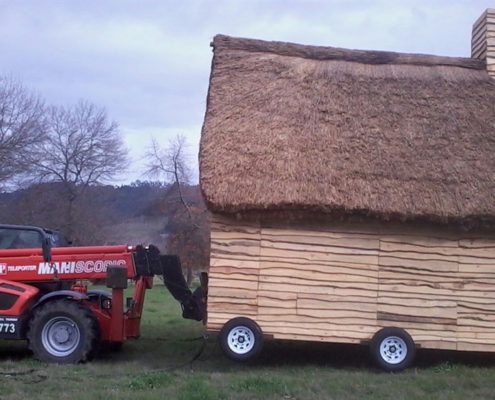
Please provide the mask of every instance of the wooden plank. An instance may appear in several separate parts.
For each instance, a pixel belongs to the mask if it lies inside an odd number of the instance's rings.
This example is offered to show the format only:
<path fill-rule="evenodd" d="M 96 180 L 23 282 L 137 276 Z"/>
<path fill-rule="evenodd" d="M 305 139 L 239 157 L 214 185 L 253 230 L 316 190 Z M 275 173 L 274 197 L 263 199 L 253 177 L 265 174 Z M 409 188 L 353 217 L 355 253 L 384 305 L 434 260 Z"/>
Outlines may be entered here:
<path fill-rule="evenodd" d="M 295 307 L 289 308 L 274 307 L 273 305 L 266 305 L 268 306 L 259 305 L 258 308 L 258 319 L 259 321 L 259 317 L 264 315 L 275 316 L 282 314 L 284 315 L 284 317 L 297 315 L 297 311 Z"/>
<path fill-rule="evenodd" d="M 280 224 L 263 222 L 261 228 L 264 235 L 282 236 L 289 235 L 300 232 L 304 235 L 308 234 L 312 236 L 334 238 L 340 238 L 345 239 L 349 238 L 368 239 L 378 239 L 381 224 L 375 224 L 371 223 L 365 224 L 361 223 L 339 222 L 332 220 L 324 223 L 314 222 L 310 224 L 304 221 L 298 221 L 296 225 Z"/>
<path fill-rule="evenodd" d="M 395 254 L 392 256 L 387 253 L 383 254 L 380 254 L 379 261 L 379 266 L 393 266 L 413 268 L 420 270 L 424 269 L 433 271 L 452 272 L 458 272 L 458 262 L 454 261 L 434 259 L 433 257 L 430 259 L 408 258 L 399 254 Z"/>
<path fill-rule="evenodd" d="M 223 312 L 229 312 L 236 315 L 243 314 L 254 315 L 258 314 L 258 305 L 245 304 L 241 302 L 224 302 L 208 301 L 208 309 L 209 313 L 215 313 L 216 311 Z"/>
<path fill-rule="evenodd" d="M 312 279 L 309 277 L 303 278 L 288 276 L 278 276 L 264 275 L 262 272 L 259 278 L 259 284 L 272 284 L 275 286 L 279 284 L 288 284 L 296 286 L 292 290 L 302 287 L 317 287 L 322 286 L 338 288 L 353 289 L 361 289 L 374 291 L 376 296 L 377 287 L 377 283 L 359 282 L 348 280 L 336 281 L 338 280 L 323 281 Z M 266 289 L 270 290 L 268 286 Z"/>
<path fill-rule="evenodd" d="M 457 272 L 458 271 L 438 271 L 428 268 L 419 269 L 401 266 L 380 266 L 379 275 L 380 281 L 393 280 L 416 280 L 424 282 L 433 282 L 456 283 L 459 287 L 462 280 Z"/>
<path fill-rule="evenodd" d="M 416 339 L 415 342 L 419 347 L 427 349 L 451 350 L 456 350 L 457 348 L 457 342 L 455 339 L 450 341 L 443 338 L 438 338 L 437 340 L 419 339 L 421 340 Z"/>
<path fill-rule="evenodd" d="M 362 340 L 358 339 L 338 337 L 326 336 L 321 336 L 298 334 L 288 333 L 275 332 L 273 335 L 274 339 L 281 340 L 304 341 L 320 342 L 337 343 L 347 343 L 358 344 L 362 342 Z"/>
<path fill-rule="evenodd" d="M 259 325 L 265 334 L 272 335 L 276 338 L 281 334 L 288 334 L 305 336 L 309 338 L 316 336 L 319 337 L 340 338 L 350 340 L 369 340 L 372 333 L 372 328 L 370 327 L 363 326 L 360 330 L 356 331 L 337 329 L 312 327 L 305 327 L 298 323 L 290 324 L 292 323 L 281 323 L 277 324 L 273 323 L 263 323 Z"/>
<path fill-rule="evenodd" d="M 394 298 L 398 301 L 407 303 L 411 302 L 413 303 L 416 301 L 430 301 L 434 300 L 441 301 L 456 301 L 450 294 L 442 295 L 427 293 L 421 293 L 413 291 L 411 292 L 398 291 L 392 290 L 394 291 L 383 290 L 381 283 L 380 285 L 379 297 L 385 297 Z"/>
<path fill-rule="evenodd" d="M 210 278 L 217 280 L 217 279 L 222 280 L 231 280 L 229 279 L 238 280 L 253 281 L 258 282 L 259 269 L 255 270 L 243 270 L 235 268 L 229 267 L 216 267 L 211 269 L 209 273 Z"/>
<path fill-rule="evenodd" d="M 360 288 L 352 288 L 348 287 L 344 288 L 339 287 L 330 284 L 326 285 L 321 284 L 316 286 L 297 286 L 291 283 L 271 282 L 265 282 L 259 281 L 259 290 L 271 291 L 275 292 L 294 293 L 320 294 L 324 295 L 347 296 L 357 296 L 368 297 L 376 299 L 376 294 L 377 292 L 375 288 L 370 289 Z"/>
<path fill-rule="evenodd" d="M 297 308 L 297 315 L 304 316 L 317 317 L 322 319 L 333 318 L 351 318 L 367 320 L 374 321 L 376 320 L 376 313 L 367 311 L 355 310 L 349 310 L 345 309 L 341 310 L 333 309 L 319 309 L 301 308 Z"/>
<path fill-rule="evenodd" d="M 220 242 L 220 241 L 243 240 L 259 240 L 260 236 L 260 230 L 244 231 L 228 231 L 218 230 L 213 227 L 211 231 L 211 240 Z"/>
<path fill-rule="evenodd" d="M 469 332 L 461 331 L 457 333 L 457 338 L 465 342 L 470 342 L 471 339 L 473 339 L 477 342 L 482 341 L 485 343 L 490 343 L 495 344 L 495 336 L 494 332 Z"/>
<path fill-rule="evenodd" d="M 296 295 L 298 300 L 317 300 L 327 302 L 341 302 L 343 301 L 351 303 L 356 307 L 360 307 L 360 303 L 367 303 L 376 304 L 376 296 L 370 297 L 349 294 L 345 295 L 331 295 L 327 294 L 307 293 L 299 293 Z"/>
<path fill-rule="evenodd" d="M 334 245 L 323 245 L 314 243 L 310 244 L 303 244 L 292 242 L 270 241 L 271 240 L 261 239 L 261 247 L 267 249 L 274 249 L 286 251 L 291 251 L 328 254 L 356 255 L 360 256 L 369 255 L 376 256 L 378 253 L 378 246 L 375 248 L 368 248 L 352 246 L 352 243 L 340 242 L 340 246 Z"/>
<path fill-rule="evenodd" d="M 457 241 L 449 241 L 449 246 L 441 245 L 433 245 L 429 243 L 420 242 L 416 241 L 412 242 L 399 241 L 395 241 L 388 239 L 390 240 L 380 240 L 380 253 L 395 252 L 407 252 L 431 255 L 448 256 L 458 256 L 458 246 L 456 246 Z"/>
<path fill-rule="evenodd" d="M 262 297 L 258 295 L 258 299 L 257 302 L 260 308 L 260 313 L 262 312 L 262 308 L 265 309 L 269 309 L 269 308 L 278 310 L 276 311 L 286 313 L 288 308 L 296 313 L 297 303 L 295 296 L 292 300 L 284 299 L 278 299 L 271 297 Z"/>
<path fill-rule="evenodd" d="M 457 319 L 453 318 L 435 317 L 412 315 L 394 313 L 396 312 L 379 311 L 377 314 L 377 318 L 380 323 L 383 323 L 384 321 L 395 322 L 404 322 L 420 324 L 425 323 L 430 324 L 434 324 L 451 325 L 455 326 L 457 323 Z"/>
<path fill-rule="evenodd" d="M 473 316 L 464 315 L 460 315 L 457 321 L 457 326 L 469 326 L 475 328 L 484 328 L 491 329 L 495 323 L 495 319 L 493 315 L 483 314 L 479 313 Z M 477 329 L 473 329 L 473 333 L 479 330 Z"/>
<path fill-rule="evenodd" d="M 395 323 L 391 325 L 391 321 L 383 320 L 377 320 L 377 328 L 395 326 L 404 329 L 409 333 L 413 331 L 423 334 L 439 335 L 445 339 L 452 340 L 456 340 L 457 330 L 457 326 L 452 324 L 443 324 L 439 321 L 435 321 L 435 323 L 431 323 L 423 322 L 420 324 L 414 321 L 392 321 Z"/>
<path fill-rule="evenodd" d="M 341 330 L 360 328 L 364 326 L 376 326 L 376 319 L 372 319 L 349 317 L 327 317 L 323 319 L 318 316 L 300 315 L 290 314 L 292 315 L 285 315 L 281 313 L 271 315 L 269 314 L 260 313 L 257 317 L 257 321 L 261 321 L 269 323 L 295 323 L 304 326 L 321 326 L 326 327 L 330 326 L 334 329 L 343 329 Z"/>
<path fill-rule="evenodd" d="M 483 274 L 495 274 L 495 265 L 491 264 L 460 264 L 459 267 L 459 272 L 463 274 L 464 278 L 467 274 L 471 274 L 473 276 L 477 276 Z"/>
<path fill-rule="evenodd" d="M 474 237 L 470 238 L 463 238 L 459 240 L 459 246 L 462 250 L 467 249 L 495 249 L 495 237 L 487 238 L 489 237 Z"/>
<path fill-rule="evenodd" d="M 349 274 L 344 271 L 340 272 L 335 272 L 331 267 L 325 272 L 317 271 L 313 269 L 305 269 L 274 267 L 266 267 L 264 263 L 261 263 L 261 268 L 259 272 L 260 279 L 263 277 L 285 278 L 289 275 L 291 279 L 297 279 L 321 282 L 347 282 L 367 284 L 377 284 L 378 280 L 377 276 L 370 276 L 355 274 Z"/>
<path fill-rule="evenodd" d="M 474 314 L 479 312 L 484 313 L 495 313 L 495 303 L 492 299 L 488 299 L 484 297 L 480 298 L 471 300 L 467 299 L 461 299 L 457 300 L 459 313 L 465 313 Z M 494 329 L 495 331 L 495 324 Z"/>
<path fill-rule="evenodd" d="M 210 287 L 210 283 L 209 281 L 208 294 L 208 299 L 216 297 L 229 297 L 243 299 L 257 299 L 257 291 L 243 288 L 233 288 L 230 286 L 230 282 L 225 283 L 213 281 L 214 285 Z"/>
<path fill-rule="evenodd" d="M 236 255 L 252 257 L 256 257 L 259 256 L 259 242 L 255 241 L 243 241 L 221 242 L 215 242 L 211 241 L 211 250 L 212 254 Z"/>
<path fill-rule="evenodd" d="M 254 260 L 250 258 L 246 259 L 221 258 L 217 256 L 212 255 L 210 261 L 210 271 L 216 269 L 220 267 L 226 267 L 234 269 L 249 270 L 256 274 L 259 267 L 259 260 Z"/>
<path fill-rule="evenodd" d="M 376 318 L 377 305 L 376 302 L 360 302 L 358 307 L 355 302 L 350 301 L 345 297 L 340 297 L 340 300 L 329 301 L 301 298 L 297 299 L 296 306 L 299 314 L 303 314 L 305 310 L 313 310 L 316 312 L 323 310 L 336 311 L 350 311 L 354 312 L 357 308 L 358 312 L 372 313 L 372 318 Z M 323 313 L 319 315 L 323 317 Z"/>
<path fill-rule="evenodd" d="M 457 350 L 468 351 L 476 351 L 491 352 L 495 352 L 495 344 L 488 344 L 484 342 L 484 340 L 473 342 L 470 341 L 468 342 L 461 340 L 459 340 L 457 344 Z"/>
<path fill-rule="evenodd" d="M 419 247 L 432 248 L 434 251 L 438 248 L 446 248 L 450 247 L 454 249 L 458 247 L 458 237 L 452 234 L 446 233 L 439 233 L 435 235 L 432 231 L 426 231 L 422 234 L 420 231 L 409 228 L 404 229 L 404 233 L 402 232 L 402 228 L 394 230 L 396 231 L 394 233 L 392 229 L 380 235 L 380 247 L 385 243 L 393 243 L 413 245 Z"/>
<path fill-rule="evenodd" d="M 346 247 L 367 250 L 378 250 L 379 246 L 379 235 L 354 234 L 345 232 L 333 232 L 299 231 L 267 229 L 263 228 L 261 232 L 262 241 L 269 243 L 281 243 L 305 246 L 318 246 L 339 247 L 345 243 Z"/>
<path fill-rule="evenodd" d="M 457 301 L 450 299 L 449 300 L 433 298 L 423 298 L 411 297 L 406 300 L 402 296 L 396 297 L 390 296 L 387 292 L 377 298 L 378 310 L 385 310 L 385 307 L 396 307 L 397 310 L 410 307 L 417 310 L 421 314 L 429 313 L 429 309 L 434 314 L 438 313 L 442 316 L 446 316 L 449 318 L 456 318 L 457 312 Z"/>
<path fill-rule="evenodd" d="M 463 297 L 465 293 L 477 292 L 482 293 L 489 293 L 488 297 L 493 299 L 495 295 L 495 279 L 493 278 L 487 279 L 489 278 L 480 278 L 476 280 L 472 279 L 466 279 L 461 281 L 462 285 L 462 290 L 459 294 L 459 298 Z M 490 294 L 491 291 L 493 291 L 493 295 Z"/>
<path fill-rule="evenodd" d="M 225 289 L 236 289 L 241 290 L 250 291 L 255 294 L 257 290 L 258 286 L 258 282 L 256 281 L 239 280 L 225 279 L 213 279 L 208 281 L 209 295 L 212 293 L 210 289 L 220 288 Z"/>
<path fill-rule="evenodd" d="M 263 297 L 264 298 L 271 298 L 281 300 L 295 300 L 298 298 L 298 294 L 289 292 L 279 291 L 273 291 L 263 290 L 260 288 L 257 293 L 259 298 Z"/>
<path fill-rule="evenodd" d="M 495 267 L 495 258 L 491 258 L 480 256 L 479 257 L 473 256 L 465 256 L 461 255 L 458 260 L 460 264 L 469 264 L 486 265 L 490 266 Z"/>
<path fill-rule="evenodd" d="M 214 303 L 238 303 L 252 305 L 257 306 L 258 304 L 258 298 L 241 298 L 237 297 L 219 296 L 213 296 L 215 297 L 210 297 L 208 298 L 208 302 L 209 304 Z"/>
<path fill-rule="evenodd" d="M 305 271 L 320 273 L 324 273 L 347 274 L 356 278 L 363 277 L 368 277 L 377 278 L 378 274 L 378 265 L 372 265 L 349 263 L 342 262 L 338 263 L 326 262 L 328 263 L 322 262 L 318 263 L 314 261 L 299 261 L 295 262 L 289 258 L 282 258 L 278 260 L 273 260 L 261 258 L 259 267 L 262 271 L 271 268 L 277 268 L 291 270 L 295 269 Z"/>
<path fill-rule="evenodd" d="M 348 253 L 348 254 L 324 252 L 308 251 L 272 248 L 261 246 L 260 256 L 265 259 L 270 258 L 277 260 L 281 258 L 290 258 L 293 260 L 299 260 L 331 262 L 343 262 L 363 264 L 368 265 L 377 264 L 378 260 L 378 255 L 362 254 L 354 254 Z"/>
<path fill-rule="evenodd" d="M 256 316 L 251 313 L 247 312 L 237 312 L 233 313 L 217 311 L 212 313 L 208 313 L 207 328 L 211 325 L 218 325 L 222 326 L 231 319 L 239 317 L 244 317 L 252 319 L 256 319 Z"/>
<path fill-rule="evenodd" d="M 428 296 L 442 299 L 449 298 L 455 300 L 462 296 L 463 299 L 472 299 L 485 297 L 486 298 L 494 299 L 495 292 L 493 290 L 477 291 L 464 291 L 460 292 L 459 289 L 454 288 L 447 285 L 441 285 L 421 284 L 414 282 L 403 282 L 405 281 L 395 282 L 391 281 L 389 282 L 381 282 L 379 286 L 380 287 L 379 291 L 380 295 L 386 294 L 389 295 L 393 292 L 397 292 L 407 294 L 416 294 L 420 297 Z"/>
<path fill-rule="evenodd" d="M 414 321 L 420 323 L 428 322 L 432 323 L 453 324 L 457 324 L 457 312 L 456 307 L 422 307 L 409 305 L 387 304 L 378 302 L 377 309 L 377 317 L 379 320 L 398 321 Z"/>
<path fill-rule="evenodd" d="M 212 214 L 210 225 L 212 230 L 225 231 L 243 232 L 250 233 L 259 233 L 261 228 L 259 223 L 255 222 L 241 221 L 233 219 L 232 217 L 222 216 L 218 214 Z"/>
<path fill-rule="evenodd" d="M 379 296 L 383 296 L 388 295 L 392 292 L 415 293 L 422 296 L 427 295 L 433 298 L 439 295 L 448 296 L 456 299 L 460 286 L 460 285 L 454 282 L 429 282 L 417 280 L 391 279 L 381 279 L 379 287 Z M 470 292 L 466 292 L 462 294 L 468 296 Z"/>

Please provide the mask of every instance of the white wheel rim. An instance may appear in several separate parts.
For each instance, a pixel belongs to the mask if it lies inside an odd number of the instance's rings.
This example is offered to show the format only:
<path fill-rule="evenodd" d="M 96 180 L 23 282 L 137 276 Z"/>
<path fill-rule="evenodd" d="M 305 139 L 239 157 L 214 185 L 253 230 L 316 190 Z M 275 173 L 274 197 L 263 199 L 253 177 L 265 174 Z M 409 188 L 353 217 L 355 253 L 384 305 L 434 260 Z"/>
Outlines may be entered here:
<path fill-rule="evenodd" d="M 384 338 L 380 344 L 380 355 L 384 361 L 390 364 L 398 364 L 402 362 L 406 359 L 408 352 L 407 344 L 405 342 L 402 338 L 395 336 L 391 336 Z"/>
<path fill-rule="evenodd" d="M 70 355 L 77 347 L 79 345 L 81 336 L 80 331 L 76 323 L 71 318 L 59 316 L 51 319 L 44 326 L 42 330 L 41 337 L 43 346 L 47 352 L 56 357 L 64 357 Z"/>
<path fill-rule="evenodd" d="M 236 354 L 245 354 L 252 350 L 255 343 L 255 339 L 253 331 L 247 327 L 243 326 L 237 326 L 230 330 L 227 339 L 227 343 L 230 350 Z"/>

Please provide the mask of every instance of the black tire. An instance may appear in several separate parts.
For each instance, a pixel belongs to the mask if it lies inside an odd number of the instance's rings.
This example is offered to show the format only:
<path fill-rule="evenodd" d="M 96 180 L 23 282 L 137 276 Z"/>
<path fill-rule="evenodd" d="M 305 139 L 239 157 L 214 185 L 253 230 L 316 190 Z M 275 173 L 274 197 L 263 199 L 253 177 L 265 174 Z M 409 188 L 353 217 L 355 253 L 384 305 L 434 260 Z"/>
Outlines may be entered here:
<path fill-rule="evenodd" d="M 235 361 L 245 362 L 255 359 L 261 352 L 263 345 L 263 334 L 261 329 L 257 323 L 248 318 L 240 317 L 229 320 L 225 325 L 224 325 L 219 335 L 220 346 L 227 357 Z"/>
<path fill-rule="evenodd" d="M 415 345 L 413 340 L 409 334 L 403 329 L 392 327 L 388 327 L 382 329 L 375 334 L 371 342 L 371 346 L 370 348 L 373 359 L 379 367 L 388 372 L 396 372 L 401 371 L 410 366 L 414 359 L 415 355 Z"/>
<path fill-rule="evenodd" d="M 35 357 L 41 361 L 64 364 L 83 362 L 91 359 L 98 346 L 98 322 L 90 310 L 80 303 L 72 300 L 63 299 L 48 302 L 36 310 L 30 322 L 27 336 L 29 343 L 29 347 L 33 352 Z"/>

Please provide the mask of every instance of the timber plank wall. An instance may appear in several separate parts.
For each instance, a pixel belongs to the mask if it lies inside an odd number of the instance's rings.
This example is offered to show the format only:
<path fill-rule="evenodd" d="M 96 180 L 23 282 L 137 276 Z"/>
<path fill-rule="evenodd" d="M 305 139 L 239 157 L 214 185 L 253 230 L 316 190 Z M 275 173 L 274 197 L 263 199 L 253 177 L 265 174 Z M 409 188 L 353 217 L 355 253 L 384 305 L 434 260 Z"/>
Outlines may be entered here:
<path fill-rule="evenodd" d="M 358 343 L 368 340 L 382 327 L 395 326 L 406 329 L 418 345 L 426 348 L 495 351 L 495 235 L 489 237 L 395 226 L 339 223 L 301 228 L 296 224 L 291 229 L 270 224 L 250 223 L 214 214 L 211 227 L 211 262 L 209 273 L 208 318 L 207 329 L 217 332 L 229 319 L 242 316 L 255 320 L 266 334 L 281 339 Z"/>

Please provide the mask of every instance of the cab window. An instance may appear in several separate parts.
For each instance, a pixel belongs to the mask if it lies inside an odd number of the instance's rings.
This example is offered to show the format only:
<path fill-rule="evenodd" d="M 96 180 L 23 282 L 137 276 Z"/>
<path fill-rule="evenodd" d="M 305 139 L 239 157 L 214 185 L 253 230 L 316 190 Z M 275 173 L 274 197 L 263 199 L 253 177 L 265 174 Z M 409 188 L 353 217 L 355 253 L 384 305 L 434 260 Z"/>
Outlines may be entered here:
<path fill-rule="evenodd" d="M 42 248 L 42 237 L 40 233 L 35 231 L 15 229 L 5 228 L 0 228 L 0 249 L 9 249 L 32 248 Z"/>

